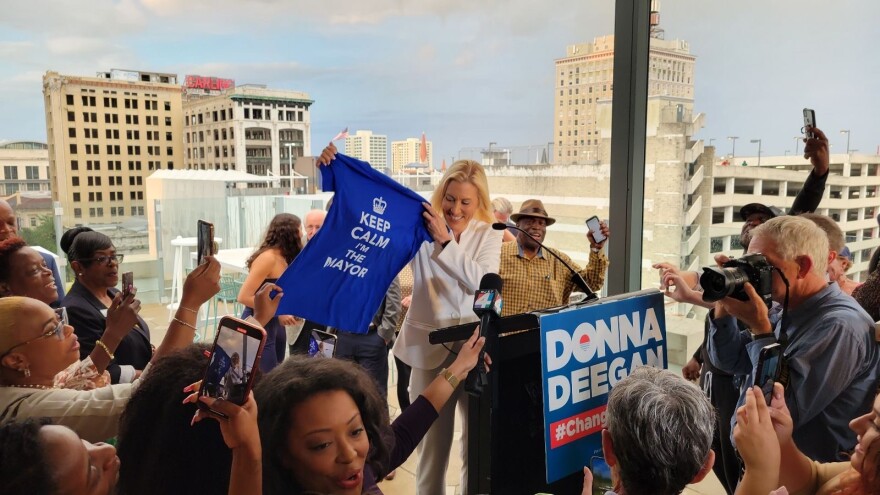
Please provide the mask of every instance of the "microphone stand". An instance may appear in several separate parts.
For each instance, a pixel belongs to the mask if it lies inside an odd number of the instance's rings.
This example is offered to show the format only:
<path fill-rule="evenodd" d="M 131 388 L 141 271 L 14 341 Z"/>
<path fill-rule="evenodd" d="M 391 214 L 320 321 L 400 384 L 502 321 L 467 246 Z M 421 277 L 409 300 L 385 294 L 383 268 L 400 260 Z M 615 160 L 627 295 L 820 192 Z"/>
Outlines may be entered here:
<path fill-rule="evenodd" d="M 503 229 L 511 228 L 519 231 L 528 236 L 546 252 L 550 254 L 563 264 L 572 274 L 572 280 L 586 295 L 586 301 L 597 299 L 599 299 L 595 292 L 593 292 L 581 275 L 563 259 L 552 250 L 548 248 L 524 230 L 518 227 L 497 222 L 492 225 L 494 230 L 503 230 L 500 228 L 496 228 L 496 226 L 503 226 Z"/>

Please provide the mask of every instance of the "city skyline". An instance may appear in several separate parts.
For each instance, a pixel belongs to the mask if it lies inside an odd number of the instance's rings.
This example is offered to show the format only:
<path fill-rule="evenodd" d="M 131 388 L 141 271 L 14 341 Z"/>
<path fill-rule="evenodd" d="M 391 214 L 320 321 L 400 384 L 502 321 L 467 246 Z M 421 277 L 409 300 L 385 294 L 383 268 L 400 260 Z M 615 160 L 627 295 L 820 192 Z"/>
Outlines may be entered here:
<path fill-rule="evenodd" d="M 47 70 L 90 77 L 113 68 L 176 73 L 181 80 L 187 74 L 208 75 L 309 93 L 314 98 L 312 145 L 315 153 L 343 127 L 370 129 L 395 141 L 425 132 L 432 138 L 436 162 L 458 156 L 459 150 L 495 142 L 500 146 L 539 145 L 553 140 L 554 60 L 565 55 L 566 46 L 613 33 L 613 2 L 558 2 L 552 12 L 532 2 L 512 1 L 502 9 L 494 2 L 373 2 L 369 4 L 335 1 L 321 3 L 258 1 L 243 7 L 232 1 L 110 0 L 89 3 L 89 9 L 72 9 L 66 1 L 39 1 L 8 6 L 0 23 L 0 104 L 6 111 L 0 122 L 0 139 L 47 140 L 40 80 Z M 835 153 L 844 152 L 849 137 L 850 148 L 872 155 L 880 144 L 880 124 L 874 116 L 878 101 L 872 86 L 880 72 L 880 61 L 861 45 L 861 33 L 874 32 L 872 22 L 880 13 L 880 5 L 864 0 L 837 5 L 817 1 L 739 2 L 732 9 L 718 2 L 664 0 L 661 5 L 661 22 L 667 39 L 685 39 L 697 57 L 695 80 L 695 111 L 707 114 L 706 127 L 696 136 L 716 145 L 720 155 L 733 151 L 727 136 L 738 136 L 737 155 L 756 155 L 752 139 L 762 139 L 764 155 L 794 152 L 803 106 L 816 109 L 818 126 L 827 131 Z"/>

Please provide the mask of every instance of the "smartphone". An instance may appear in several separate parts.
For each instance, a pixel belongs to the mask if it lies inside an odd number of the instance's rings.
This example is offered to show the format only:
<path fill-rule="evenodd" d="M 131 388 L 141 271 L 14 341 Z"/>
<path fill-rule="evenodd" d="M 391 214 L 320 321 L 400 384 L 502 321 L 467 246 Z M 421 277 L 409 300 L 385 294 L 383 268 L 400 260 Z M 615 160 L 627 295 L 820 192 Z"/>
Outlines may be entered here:
<path fill-rule="evenodd" d="M 758 360 L 755 384 L 760 387 L 764 395 L 767 404 L 769 405 L 772 398 L 773 388 L 773 383 L 779 380 L 779 373 L 781 368 L 782 354 L 782 345 L 775 343 L 766 346 L 761 349 Z"/>
<path fill-rule="evenodd" d="M 197 229 L 197 265 L 201 265 L 205 257 L 210 256 L 214 254 L 214 227 L 212 223 L 202 220 L 198 220 Z"/>
<path fill-rule="evenodd" d="M 312 357 L 327 358 L 331 358 L 335 355 L 335 351 L 337 339 L 336 335 L 323 331 L 314 329 L 310 331 L 308 356 Z"/>
<path fill-rule="evenodd" d="M 228 316 L 221 318 L 208 364 L 198 395 L 224 399 L 238 405 L 244 404 L 253 385 L 266 339 L 266 332 L 261 328 L 238 318 Z M 199 402 L 199 408 L 208 409 L 206 405 Z M 220 412 L 210 411 L 221 416 Z"/>
<path fill-rule="evenodd" d="M 816 125 L 815 111 L 813 109 L 805 108 L 804 107 L 803 112 L 804 125 L 803 130 L 807 138 L 814 138 L 815 136 L 812 130 Z"/>
<path fill-rule="evenodd" d="M 606 492 L 613 490 L 613 484 L 612 480 L 611 469 L 608 465 L 603 457 L 597 456 L 593 456 L 590 461 L 590 469 L 593 475 L 593 495 L 605 495 Z"/>
<path fill-rule="evenodd" d="M 124 298 L 128 297 L 132 291 L 134 287 L 133 282 L 133 272 L 126 272 L 122 274 L 121 283 L 121 291 Z"/>
<path fill-rule="evenodd" d="M 594 240 L 597 244 L 602 242 L 606 240 L 606 236 L 601 232 L 601 226 L 600 221 L 597 216 L 592 216 L 586 220 L 586 224 L 592 234 Z"/>

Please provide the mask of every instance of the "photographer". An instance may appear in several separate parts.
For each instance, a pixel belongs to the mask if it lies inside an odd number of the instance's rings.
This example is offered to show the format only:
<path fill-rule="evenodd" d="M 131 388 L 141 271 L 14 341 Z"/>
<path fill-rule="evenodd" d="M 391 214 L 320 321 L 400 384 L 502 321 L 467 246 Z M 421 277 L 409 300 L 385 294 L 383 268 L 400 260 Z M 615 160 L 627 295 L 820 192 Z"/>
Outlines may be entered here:
<path fill-rule="evenodd" d="M 880 358 L 874 339 L 874 324 L 865 312 L 835 284 L 827 284 L 826 267 L 829 256 L 828 237 L 816 224 L 804 218 L 785 216 L 772 219 L 752 230 L 748 253 L 762 255 L 772 268 L 768 293 L 759 295 L 751 283 L 744 283 L 732 296 L 747 295 L 747 301 L 728 296 L 718 301 L 710 315 L 709 355 L 715 365 L 729 374 L 748 376 L 741 387 L 739 405 L 743 404 L 745 395 L 754 381 L 755 365 L 762 348 L 779 340 L 783 347 L 789 382 L 785 398 L 794 423 L 793 438 L 800 449 L 814 460 L 827 461 L 839 459 L 840 453 L 852 448 L 856 441 L 855 434 L 846 427 L 849 419 L 868 411 L 877 386 Z M 779 304 L 771 311 L 762 296 L 768 296 Z M 749 330 L 740 330 L 736 320 L 742 321 Z M 729 260 L 719 255 L 717 260 L 721 265 Z"/>

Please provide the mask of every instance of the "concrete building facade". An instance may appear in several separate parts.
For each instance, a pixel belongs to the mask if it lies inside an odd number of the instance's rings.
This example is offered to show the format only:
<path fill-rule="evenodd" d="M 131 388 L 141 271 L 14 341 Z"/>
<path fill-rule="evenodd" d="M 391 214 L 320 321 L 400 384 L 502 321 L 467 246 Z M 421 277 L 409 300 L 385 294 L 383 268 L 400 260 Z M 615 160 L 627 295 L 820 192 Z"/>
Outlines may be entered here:
<path fill-rule="evenodd" d="M 0 172 L 2 172 L 2 187 L 0 187 L 0 196 L 7 196 L 21 192 L 50 191 L 48 147 L 46 143 L 27 141 L 0 141 Z"/>
<path fill-rule="evenodd" d="M 213 170 L 234 170 L 260 176 L 278 177 L 277 181 L 265 183 L 284 188 L 291 188 L 291 166 L 298 158 L 310 155 L 310 107 L 313 102 L 305 92 L 271 89 L 263 85 L 241 85 L 214 96 L 189 95 L 184 98 L 183 109 L 185 130 L 183 139 L 185 149 L 184 162 L 186 169 Z M 294 180 L 294 187 L 302 187 L 298 180 Z"/>
<path fill-rule="evenodd" d="M 553 135 L 554 149 L 553 163 L 568 164 L 584 164 L 599 161 L 601 135 L 598 123 L 600 103 L 610 103 L 613 92 L 614 35 L 596 37 L 593 42 L 568 45 L 565 57 L 555 60 L 554 129 Z M 667 40 L 652 37 L 649 58 L 649 68 L 648 96 L 664 96 L 693 102 L 695 56 L 690 54 L 689 42 L 679 40 Z"/>
<path fill-rule="evenodd" d="M 63 229 L 83 225 L 118 224 L 131 217 L 144 218 L 146 205 L 144 196 L 145 178 L 155 170 L 180 168 L 183 163 L 183 122 L 181 90 L 175 74 L 112 69 L 93 77 L 68 76 L 50 71 L 43 76 L 43 89 L 46 117 L 50 178 L 53 200 L 60 203 Z"/>
<path fill-rule="evenodd" d="M 408 138 L 401 141 L 394 141 L 391 143 L 392 163 L 392 170 L 393 174 L 398 174 L 405 173 L 405 167 L 410 164 L 415 163 L 420 163 L 420 153 L 421 139 L 417 138 Z M 429 169 L 433 167 L 433 149 L 431 141 L 426 141 L 426 150 L 427 158 L 425 163 Z"/>
<path fill-rule="evenodd" d="M 350 135 L 345 138 L 345 154 L 370 163 L 373 168 L 384 172 L 388 172 L 388 143 L 387 136 L 374 134 L 369 130 L 358 130 L 354 135 Z"/>

